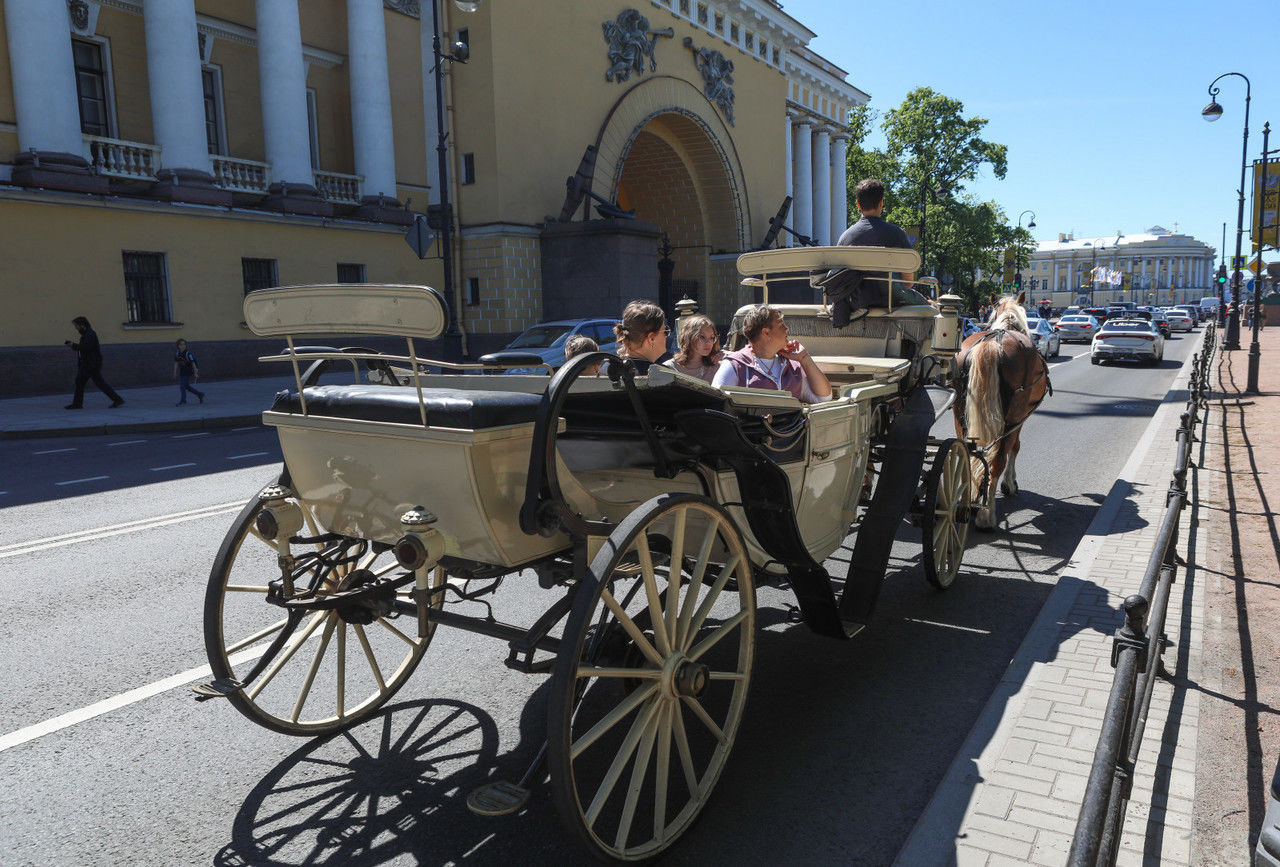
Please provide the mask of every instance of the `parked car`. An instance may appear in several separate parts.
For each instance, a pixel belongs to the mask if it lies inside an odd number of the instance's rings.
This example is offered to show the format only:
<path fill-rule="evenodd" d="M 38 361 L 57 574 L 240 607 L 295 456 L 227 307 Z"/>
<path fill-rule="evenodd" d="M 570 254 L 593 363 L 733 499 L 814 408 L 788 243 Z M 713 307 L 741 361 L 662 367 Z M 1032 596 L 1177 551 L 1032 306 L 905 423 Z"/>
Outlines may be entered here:
<path fill-rule="evenodd" d="M 1029 331 L 1036 349 L 1047 359 L 1060 355 L 1061 339 L 1057 331 L 1044 319 L 1037 317 L 1028 317 Z"/>
<path fill-rule="evenodd" d="M 1165 314 L 1170 330 L 1173 331 L 1190 332 L 1194 329 L 1195 323 L 1191 315 L 1182 309 L 1174 308 Z"/>
<path fill-rule="evenodd" d="M 979 323 L 977 319 L 968 317 L 962 317 L 962 335 L 961 340 L 966 339 L 973 334 L 985 329 L 983 325 Z"/>
<path fill-rule="evenodd" d="M 1094 316 L 1078 313 L 1063 316 L 1057 325 L 1061 342 L 1078 341 L 1086 343 L 1090 342 L 1102 326 Z"/>
<path fill-rule="evenodd" d="M 1146 361 L 1154 365 L 1163 360 L 1164 340 L 1153 322 L 1137 318 L 1117 319 L 1107 321 L 1095 336 L 1091 349 L 1091 362 L 1096 365 L 1108 360 L 1125 359 Z"/>
<path fill-rule="evenodd" d="M 557 368 L 565 363 L 565 345 L 569 338 L 579 335 L 593 338 L 603 351 L 616 352 L 616 342 L 613 328 L 617 320 L 600 318 L 549 321 L 534 325 L 524 331 L 503 349 L 480 357 L 481 363 L 509 363 L 532 364 L 535 357 L 542 363 Z M 546 369 L 540 366 L 512 367 L 504 371 L 489 371 L 498 373 L 525 374 L 546 374 Z"/>
<path fill-rule="evenodd" d="M 1108 313 L 1106 308 L 1096 307 L 1090 307 L 1088 308 L 1084 308 L 1081 312 L 1085 314 L 1093 316 L 1100 323 L 1104 323 L 1108 318 Z"/>

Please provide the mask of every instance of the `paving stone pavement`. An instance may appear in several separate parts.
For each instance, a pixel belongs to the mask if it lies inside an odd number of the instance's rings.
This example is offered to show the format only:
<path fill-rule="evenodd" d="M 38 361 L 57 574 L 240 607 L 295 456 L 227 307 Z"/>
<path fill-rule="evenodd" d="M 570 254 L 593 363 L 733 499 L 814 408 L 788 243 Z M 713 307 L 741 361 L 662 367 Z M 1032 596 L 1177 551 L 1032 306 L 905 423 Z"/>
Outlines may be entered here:
<path fill-rule="evenodd" d="M 1002 680 L 898 856 L 899 865 L 1058 865 L 1066 863 L 1112 682 L 1111 653 L 1113 632 L 1122 624 L 1121 601 L 1138 591 L 1163 517 L 1175 458 L 1176 435 L 1191 370 L 1188 362 L 1177 377 Z M 1190 865 L 1199 693 L 1156 680 L 1117 860 L 1117 865 Z M 1202 583 L 1192 568 L 1179 570 L 1171 592 L 1163 665 L 1174 674 L 1199 675 L 1204 605 Z M 1190 507 L 1183 512 L 1178 553 L 1194 566 L 1194 549 L 1205 546 L 1205 526 L 1194 520 L 1198 510 Z M 1212 497 L 1212 488 L 1202 485 L 1201 493 Z"/>

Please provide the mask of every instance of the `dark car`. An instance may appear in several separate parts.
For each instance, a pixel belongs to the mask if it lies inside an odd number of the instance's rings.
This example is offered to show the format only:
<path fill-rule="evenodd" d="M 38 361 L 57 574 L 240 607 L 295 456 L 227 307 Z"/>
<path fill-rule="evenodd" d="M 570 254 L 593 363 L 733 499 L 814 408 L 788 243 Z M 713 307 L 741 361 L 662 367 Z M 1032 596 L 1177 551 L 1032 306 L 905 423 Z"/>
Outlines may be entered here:
<path fill-rule="evenodd" d="M 613 328 L 617 320 L 601 318 L 550 321 L 537 324 L 528 328 L 503 349 L 481 357 L 480 362 L 493 364 L 514 363 L 522 365 L 504 371 L 513 374 L 535 374 L 548 372 L 544 366 L 532 366 L 544 364 L 557 368 L 565 363 L 565 345 L 569 338 L 579 335 L 593 338 L 603 351 L 616 352 L 616 342 Z"/>
<path fill-rule="evenodd" d="M 1097 307 L 1089 307 L 1082 309 L 1081 313 L 1092 316 L 1100 323 L 1105 323 L 1105 322 L 1109 316 L 1107 308 Z"/>
<path fill-rule="evenodd" d="M 1169 322 L 1163 313 L 1153 313 L 1150 320 L 1162 336 L 1167 339 L 1171 337 L 1171 330 Z"/>

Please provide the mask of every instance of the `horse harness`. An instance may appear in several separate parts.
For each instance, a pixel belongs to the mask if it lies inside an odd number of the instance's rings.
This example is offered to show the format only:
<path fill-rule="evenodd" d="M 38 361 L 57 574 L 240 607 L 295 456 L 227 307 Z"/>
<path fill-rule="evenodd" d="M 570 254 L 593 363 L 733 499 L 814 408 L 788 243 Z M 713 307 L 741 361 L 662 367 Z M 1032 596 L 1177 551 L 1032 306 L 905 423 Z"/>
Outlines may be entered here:
<path fill-rule="evenodd" d="M 1047 363 L 1037 350 L 1036 355 L 1041 367 L 1033 379 L 1029 369 L 1024 370 L 1023 384 L 1015 388 L 1008 384 L 1003 377 L 999 378 L 1002 412 L 1007 414 L 1015 395 L 1029 390 L 1043 378 L 1046 384 L 1046 393 L 1030 404 L 1028 413 L 1023 419 L 1011 426 L 1007 425 L 1002 435 L 985 448 L 986 452 L 992 450 L 999 442 L 1019 429 L 1025 421 L 1038 407 L 1045 397 L 1054 394 Z M 1022 332 L 1005 329 L 991 329 L 965 351 L 961 350 L 965 360 L 959 364 L 956 378 L 957 406 L 960 416 L 962 430 L 968 430 L 965 414 L 965 396 L 968 388 L 969 372 L 968 366 L 974 349 L 982 343 L 995 339 L 1002 341 L 1006 334 L 1018 335 Z M 1006 357 L 1001 349 L 998 357 L 997 370 L 1004 364 Z"/>

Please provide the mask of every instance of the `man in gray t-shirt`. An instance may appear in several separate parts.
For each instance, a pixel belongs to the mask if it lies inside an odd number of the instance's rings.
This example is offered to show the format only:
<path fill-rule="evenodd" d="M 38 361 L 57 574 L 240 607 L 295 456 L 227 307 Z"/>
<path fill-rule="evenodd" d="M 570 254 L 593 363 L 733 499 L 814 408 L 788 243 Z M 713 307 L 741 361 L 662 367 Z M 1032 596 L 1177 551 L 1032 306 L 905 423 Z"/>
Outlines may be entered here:
<path fill-rule="evenodd" d="M 862 218 L 844 231 L 837 242 L 837 246 L 874 246 L 892 248 L 913 248 L 903 228 L 882 219 L 885 189 L 881 181 L 869 178 L 861 181 L 855 189 L 856 202 Z M 909 285 L 914 283 L 914 273 L 899 275 Z"/>

